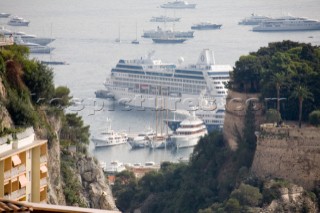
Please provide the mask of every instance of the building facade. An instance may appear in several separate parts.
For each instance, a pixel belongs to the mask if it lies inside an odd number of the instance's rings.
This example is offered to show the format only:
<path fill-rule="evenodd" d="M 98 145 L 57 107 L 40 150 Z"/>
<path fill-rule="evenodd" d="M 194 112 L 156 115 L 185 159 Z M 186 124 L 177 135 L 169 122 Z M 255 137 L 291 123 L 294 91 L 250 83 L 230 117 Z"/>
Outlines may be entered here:
<path fill-rule="evenodd" d="M 0 138 L 0 197 L 7 199 L 18 201 L 39 202 L 46 203 L 47 199 L 47 179 L 48 175 L 47 162 L 47 140 L 36 140 L 34 130 L 32 127 L 26 129 L 22 132 L 14 135 L 8 135 Z"/>

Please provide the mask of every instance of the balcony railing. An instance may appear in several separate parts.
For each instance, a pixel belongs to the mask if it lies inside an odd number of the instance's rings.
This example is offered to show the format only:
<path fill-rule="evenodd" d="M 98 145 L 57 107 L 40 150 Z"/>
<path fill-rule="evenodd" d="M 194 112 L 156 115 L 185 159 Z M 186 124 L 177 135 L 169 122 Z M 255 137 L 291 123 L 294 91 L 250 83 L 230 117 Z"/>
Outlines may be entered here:
<path fill-rule="evenodd" d="M 21 189 L 15 191 L 10 194 L 4 196 L 5 199 L 9 199 L 14 200 L 19 198 L 25 195 L 26 195 L 26 189 L 25 187 Z"/>
<path fill-rule="evenodd" d="M 42 187 L 46 185 L 47 185 L 47 178 L 46 177 L 41 179 L 40 180 L 40 187 Z"/>
<path fill-rule="evenodd" d="M 9 170 L 4 173 L 4 177 L 5 179 L 9 179 L 10 178 L 18 175 L 25 172 L 26 171 L 26 167 L 25 164 L 23 164 L 19 166 L 11 169 L 12 170 Z"/>
<path fill-rule="evenodd" d="M 44 155 L 40 157 L 40 162 L 41 164 L 47 162 L 47 157 L 48 156 Z"/>

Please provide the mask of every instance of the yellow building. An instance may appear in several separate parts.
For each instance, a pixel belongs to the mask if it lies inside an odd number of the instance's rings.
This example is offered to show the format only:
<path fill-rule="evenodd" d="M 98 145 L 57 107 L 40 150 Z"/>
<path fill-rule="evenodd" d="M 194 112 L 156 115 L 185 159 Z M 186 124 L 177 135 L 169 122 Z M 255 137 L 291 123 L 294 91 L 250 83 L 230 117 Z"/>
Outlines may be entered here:
<path fill-rule="evenodd" d="M 33 128 L 28 128 L 24 131 L 15 135 L 14 138 L 10 135 L 6 136 L 0 138 L 0 197 L 7 199 L 19 201 L 38 202 L 47 202 L 47 196 L 47 140 L 39 140 L 35 139 L 35 134 Z"/>

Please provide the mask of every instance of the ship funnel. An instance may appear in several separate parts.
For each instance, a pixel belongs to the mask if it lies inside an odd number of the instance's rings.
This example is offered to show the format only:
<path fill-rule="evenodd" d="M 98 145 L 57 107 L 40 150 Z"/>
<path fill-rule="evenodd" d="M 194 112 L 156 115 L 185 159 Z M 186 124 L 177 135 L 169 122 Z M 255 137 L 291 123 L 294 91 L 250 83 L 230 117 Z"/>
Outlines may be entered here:
<path fill-rule="evenodd" d="M 204 49 L 200 54 L 197 64 L 200 65 L 213 65 L 215 64 L 214 55 L 212 51 L 208 49 Z"/>

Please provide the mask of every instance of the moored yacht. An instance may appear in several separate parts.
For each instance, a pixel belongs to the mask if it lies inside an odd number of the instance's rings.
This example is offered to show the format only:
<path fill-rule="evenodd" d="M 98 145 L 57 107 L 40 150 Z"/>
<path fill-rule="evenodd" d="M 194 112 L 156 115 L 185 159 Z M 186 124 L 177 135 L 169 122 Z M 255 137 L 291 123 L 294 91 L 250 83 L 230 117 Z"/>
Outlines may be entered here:
<path fill-rule="evenodd" d="M 170 2 L 160 5 L 162 6 L 159 7 L 163 8 L 178 9 L 194 9 L 196 6 L 196 4 L 189 4 L 188 2 L 179 0 L 174 1 Z"/>
<path fill-rule="evenodd" d="M 196 30 L 205 30 L 220 29 L 222 25 L 220 24 L 215 24 L 208 22 L 200 22 L 202 23 L 195 24 L 191 26 L 191 29 Z"/>
<path fill-rule="evenodd" d="M 95 148 L 102 147 L 114 146 L 115 145 L 124 144 L 127 142 L 128 138 L 126 133 L 118 133 L 111 129 L 111 122 L 108 118 L 107 122 L 110 124 L 108 125 L 106 130 L 101 132 L 99 136 L 93 137 L 92 140 L 94 142 Z"/>
<path fill-rule="evenodd" d="M 28 21 L 21 17 L 20 17 L 15 16 L 11 18 L 7 24 L 13 26 L 28 26 L 30 22 L 31 21 Z"/>
<path fill-rule="evenodd" d="M 258 25 L 263 22 L 266 21 L 268 21 L 272 19 L 271 17 L 266 16 L 258 15 L 254 13 L 252 13 L 250 17 L 247 17 L 243 19 L 239 22 L 239 25 Z"/>
<path fill-rule="evenodd" d="M 44 37 L 39 37 L 35 35 L 25 34 L 27 33 L 21 32 L 16 32 L 12 34 L 14 35 L 12 36 L 17 37 L 21 37 L 21 39 L 25 42 L 35 43 L 41 45 L 45 46 L 46 45 L 54 41 L 56 39 Z"/>
<path fill-rule="evenodd" d="M 12 14 L 2 12 L 0 14 L 0 18 L 7 18 Z"/>
<path fill-rule="evenodd" d="M 193 115 L 187 118 L 180 123 L 180 127 L 176 130 L 175 134 L 171 136 L 171 139 L 177 148 L 190 147 L 194 146 L 198 143 L 199 139 L 208 133 L 206 127 L 201 119 L 197 118 L 193 112 Z"/>
<path fill-rule="evenodd" d="M 156 16 L 158 17 L 153 16 L 150 20 L 150 22 L 177 22 L 181 19 L 179 18 L 164 16 Z"/>
<path fill-rule="evenodd" d="M 48 54 L 55 49 L 52 47 L 44 46 L 37 44 L 29 42 L 25 42 L 20 38 L 22 37 L 16 37 L 14 41 L 17 45 L 20 45 L 25 46 L 29 48 L 29 52 L 31 53 Z"/>
<path fill-rule="evenodd" d="M 164 30 L 158 26 L 156 30 L 152 30 L 144 31 L 142 37 L 147 38 L 157 38 L 166 37 L 184 38 L 193 38 L 194 31 L 175 31 L 171 29 L 169 30 Z"/>
<path fill-rule="evenodd" d="M 265 21 L 261 23 L 257 26 L 253 28 L 253 31 L 295 31 L 316 30 L 320 30 L 320 23 L 319 21 L 301 17 L 285 16 L 283 17 L 277 18 L 267 21 Z"/>
<path fill-rule="evenodd" d="M 138 134 L 139 135 L 131 139 L 128 139 L 128 142 L 132 148 L 133 149 L 139 148 L 143 148 L 148 147 L 151 139 L 152 138 L 155 136 L 155 132 L 150 128 L 147 129 L 147 130 Z"/>

